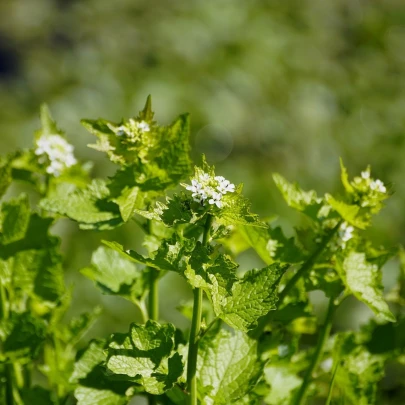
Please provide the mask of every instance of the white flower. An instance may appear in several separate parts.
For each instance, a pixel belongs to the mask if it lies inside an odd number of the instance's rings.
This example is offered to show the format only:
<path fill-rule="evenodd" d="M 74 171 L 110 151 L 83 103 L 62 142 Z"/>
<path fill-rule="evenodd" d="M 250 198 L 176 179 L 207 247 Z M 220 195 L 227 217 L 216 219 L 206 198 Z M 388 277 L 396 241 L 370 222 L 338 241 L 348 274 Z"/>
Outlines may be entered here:
<path fill-rule="evenodd" d="M 65 169 L 75 165 L 77 161 L 73 154 L 74 147 L 67 142 L 61 135 L 42 135 L 36 142 L 35 154 L 39 157 L 38 161 L 42 164 L 48 163 L 46 170 L 46 172 L 55 176 L 59 176 Z"/>
<path fill-rule="evenodd" d="M 118 136 L 122 136 L 126 133 L 126 129 L 125 126 L 121 126 L 123 125 L 119 126 L 116 130 L 116 135 Z"/>
<path fill-rule="evenodd" d="M 150 127 L 149 124 L 144 121 L 140 121 L 142 122 L 137 122 L 136 125 L 137 129 L 141 131 L 142 132 L 148 132 L 150 131 Z"/>
<path fill-rule="evenodd" d="M 353 238 L 354 227 L 347 224 L 349 223 L 345 222 L 340 226 L 339 232 L 339 236 L 343 242 L 342 245 L 344 248 L 347 242 L 351 239 Z"/>
<path fill-rule="evenodd" d="M 191 191 L 194 201 L 198 202 L 204 205 L 207 200 L 209 205 L 215 205 L 219 208 L 223 208 L 223 203 L 222 198 L 226 193 L 235 192 L 235 185 L 231 183 L 222 176 L 218 176 L 212 177 L 208 173 L 202 172 L 198 172 L 195 178 L 191 180 L 191 185 L 184 185 L 188 191 Z"/>
<path fill-rule="evenodd" d="M 222 199 L 222 194 L 217 192 L 213 192 L 212 194 L 212 198 L 210 199 L 209 200 L 209 204 L 213 205 L 213 204 L 217 205 L 218 208 L 221 208 L 222 206 L 221 197 Z"/>
<path fill-rule="evenodd" d="M 370 177 L 370 172 L 368 171 L 362 171 L 361 173 L 361 177 L 364 179 L 369 179 Z"/>
<path fill-rule="evenodd" d="M 370 187 L 372 190 L 376 190 L 382 193 L 386 193 L 386 187 L 385 187 L 383 182 L 382 181 L 377 179 L 378 180 L 375 180 L 370 183 Z"/>

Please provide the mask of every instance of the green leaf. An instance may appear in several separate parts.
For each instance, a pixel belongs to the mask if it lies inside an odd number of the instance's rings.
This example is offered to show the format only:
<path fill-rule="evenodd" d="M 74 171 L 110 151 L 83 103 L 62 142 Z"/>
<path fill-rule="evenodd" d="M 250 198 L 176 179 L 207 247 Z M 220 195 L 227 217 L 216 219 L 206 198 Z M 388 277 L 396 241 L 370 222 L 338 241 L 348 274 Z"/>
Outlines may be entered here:
<path fill-rule="evenodd" d="M 377 315 L 390 322 L 395 322 L 395 318 L 384 299 L 383 288 L 381 281 L 381 272 L 377 265 L 372 263 L 368 262 L 364 253 L 350 251 L 346 257 L 338 257 L 337 265 L 337 269 L 348 291 L 357 297 L 361 301 L 368 305 Z"/>
<path fill-rule="evenodd" d="M 329 205 L 340 215 L 342 219 L 354 226 L 361 229 L 365 229 L 368 224 L 359 214 L 361 208 L 357 205 L 349 205 L 342 201 L 337 200 L 327 193 L 325 197 Z"/>
<path fill-rule="evenodd" d="M 0 354 L 0 359 L 4 355 L 6 359 L 30 358 L 34 358 L 37 354 L 46 336 L 46 325 L 41 319 L 35 318 L 28 312 L 22 313 L 12 313 L 11 318 L 1 324 L 0 329 L 0 338 L 3 334 L 3 354 Z"/>
<path fill-rule="evenodd" d="M 167 188 L 175 186 L 191 172 L 191 161 L 189 157 L 189 115 L 180 115 L 170 126 L 158 126 L 153 119 L 153 113 L 151 109 L 151 102 L 148 97 L 144 110 L 136 117 L 120 123 L 115 123 L 104 120 L 82 120 L 83 125 L 98 138 L 98 143 L 89 146 L 106 153 L 112 162 L 128 168 L 132 171 L 132 181 L 144 191 L 162 191 Z"/>
<path fill-rule="evenodd" d="M 31 388 L 26 388 L 22 390 L 21 396 L 24 404 L 30 404 L 51 405 L 56 405 L 56 402 L 52 398 L 52 392 L 42 387 L 38 386 L 35 386 Z"/>
<path fill-rule="evenodd" d="M 293 237 L 289 238 L 286 238 L 280 227 L 263 229 L 265 228 L 241 226 L 239 229 L 246 240 L 250 245 L 258 254 L 266 264 L 271 264 L 276 261 L 284 263 L 298 263 L 305 259 L 301 249 L 298 248 Z"/>
<path fill-rule="evenodd" d="M 47 250 L 43 249 L 39 250 L 34 249 L 21 251 L 10 257 L 5 261 L 0 260 L 3 274 L 7 273 L 7 277 L 16 298 L 22 296 L 29 295 L 33 298 L 52 303 L 57 303 L 65 292 L 64 279 L 64 273 L 61 261 L 61 257 L 54 247 Z"/>
<path fill-rule="evenodd" d="M 354 334 L 348 333 L 339 336 L 335 345 L 334 352 L 339 354 L 340 363 L 335 378 L 336 383 L 344 394 L 345 397 L 349 399 L 351 403 L 359 405 L 369 405 L 376 404 L 377 384 L 384 375 L 384 356 L 372 355 L 364 346 L 356 344 Z"/>
<path fill-rule="evenodd" d="M 106 294 L 121 295 L 130 299 L 131 297 L 139 299 L 146 293 L 146 281 L 143 276 L 142 272 L 138 270 L 133 262 L 124 258 L 123 255 L 114 250 L 100 247 L 92 254 L 91 267 L 86 268 L 81 271 L 88 278 L 96 282 Z"/>
<path fill-rule="evenodd" d="M 283 177 L 278 173 L 273 174 L 273 178 L 284 199 L 290 207 L 295 209 L 304 213 L 313 219 L 316 220 L 321 209 L 323 204 L 322 199 L 317 197 L 316 192 L 312 190 L 307 192 L 301 189 L 297 183 L 290 183 Z"/>
<path fill-rule="evenodd" d="M 257 342 L 249 338 L 241 332 L 232 333 L 226 330 L 221 330 L 213 337 L 207 334 L 201 341 L 199 347 L 197 367 L 198 390 L 202 403 L 217 405 L 226 405 L 232 403 L 236 403 L 249 393 L 254 387 L 262 373 L 263 366 L 257 355 Z"/>
<path fill-rule="evenodd" d="M 28 229 L 30 218 L 30 210 L 28 198 L 25 194 L 18 198 L 3 204 L 1 208 L 1 219 L 0 230 L 1 228 L 0 240 L 2 244 L 8 244 L 23 239 Z"/>
<path fill-rule="evenodd" d="M 133 381 L 142 385 L 146 392 L 156 395 L 160 395 L 172 388 L 183 373 L 183 367 L 181 356 L 177 353 L 172 353 L 174 348 L 175 340 L 175 328 L 172 324 L 160 325 L 154 321 L 150 320 L 144 325 L 132 324 L 128 334 L 114 334 L 109 344 L 108 351 L 107 368 L 113 373 L 118 375 L 124 380 Z"/>
<path fill-rule="evenodd" d="M 341 174 L 341 180 L 344 187 L 346 191 L 350 194 L 351 194 L 354 192 L 354 188 L 353 187 L 350 183 L 348 173 L 346 167 L 344 166 L 342 158 L 340 158 Z"/>
<path fill-rule="evenodd" d="M 0 158 L 0 199 L 1 199 L 7 190 L 12 181 L 11 172 L 11 167 L 8 160 L 3 158 Z"/>
<path fill-rule="evenodd" d="M 84 229 L 105 230 L 115 228 L 123 223 L 119 210 L 116 204 L 108 200 L 110 193 L 106 184 L 103 180 L 97 179 L 84 189 L 77 189 L 73 191 L 71 185 L 61 184 L 56 195 L 42 200 L 39 205 L 43 209 L 65 216 L 79 223 L 80 228 Z"/>
<path fill-rule="evenodd" d="M 277 290 L 281 278 L 288 266 L 283 266 L 279 264 L 274 264 L 259 270 L 252 270 L 246 273 L 243 279 L 234 283 L 229 293 L 221 285 L 215 276 L 210 275 L 212 286 L 210 290 L 210 295 L 216 315 L 222 319 L 228 324 L 236 329 L 247 332 L 255 327 L 259 318 L 265 315 L 270 311 L 276 309 L 277 295 Z"/>
<path fill-rule="evenodd" d="M 126 405 L 131 397 L 125 395 L 133 384 L 121 381 L 114 381 L 108 378 L 103 365 L 106 359 L 105 349 L 106 345 L 104 341 L 92 341 L 86 350 L 75 364 L 73 373 L 70 381 L 78 385 L 74 393 L 79 405 Z"/>
<path fill-rule="evenodd" d="M 249 200 L 241 195 L 242 189 L 242 185 L 233 193 L 229 193 L 223 196 L 222 200 L 223 202 L 223 207 L 217 212 L 213 213 L 218 223 L 226 226 L 231 225 L 240 225 L 260 227 L 266 228 L 268 226 L 262 222 L 261 222 L 258 215 L 250 212 L 251 204 Z"/>
<path fill-rule="evenodd" d="M 37 132 L 43 135 L 63 134 L 63 131 L 58 128 L 56 123 L 53 119 L 51 113 L 47 104 L 42 104 L 40 110 L 40 116 L 42 127 L 40 131 Z"/>
<path fill-rule="evenodd" d="M 175 235 L 170 239 L 166 239 L 162 241 L 158 249 L 150 255 L 152 257 L 146 257 L 132 250 L 124 250 L 123 246 L 115 242 L 102 241 L 105 245 L 118 252 L 126 258 L 134 262 L 141 263 L 159 270 L 165 270 L 179 272 L 181 269 L 180 262 L 182 259 L 184 252 L 190 250 L 193 241 L 181 240 Z"/>
<path fill-rule="evenodd" d="M 270 392 L 265 398 L 265 403 L 271 405 L 288 405 L 292 402 L 294 390 L 302 384 L 302 379 L 298 377 L 296 373 L 286 364 L 277 364 L 273 366 L 271 365 L 265 367 L 264 372 L 265 381 L 270 385 Z"/>

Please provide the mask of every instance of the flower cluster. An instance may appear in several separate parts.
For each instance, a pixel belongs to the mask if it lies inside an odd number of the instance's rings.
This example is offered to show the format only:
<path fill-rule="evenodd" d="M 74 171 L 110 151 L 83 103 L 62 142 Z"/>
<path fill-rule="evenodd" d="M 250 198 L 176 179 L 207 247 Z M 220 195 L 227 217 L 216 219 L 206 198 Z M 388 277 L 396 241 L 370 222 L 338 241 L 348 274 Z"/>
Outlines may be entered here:
<path fill-rule="evenodd" d="M 35 153 L 39 158 L 39 162 L 47 165 L 46 172 L 55 176 L 59 176 L 65 169 L 71 167 L 77 163 L 73 153 L 74 147 L 67 142 L 61 135 L 44 135 L 36 140 L 36 146 Z"/>
<path fill-rule="evenodd" d="M 119 136 L 128 135 L 126 136 L 130 139 L 136 140 L 137 136 L 146 132 L 150 132 L 150 128 L 149 124 L 145 121 L 137 121 L 133 119 L 130 119 L 126 125 L 122 125 L 115 129 L 116 135 Z"/>
<path fill-rule="evenodd" d="M 377 179 L 378 180 L 371 180 L 369 185 L 370 189 L 374 191 L 375 190 L 381 193 L 386 193 L 387 190 L 384 184 L 381 180 Z M 367 180 L 370 179 L 370 172 L 368 171 L 364 171 L 360 173 L 362 178 Z"/>
<path fill-rule="evenodd" d="M 192 196 L 194 201 L 198 202 L 203 205 L 207 202 L 211 205 L 215 204 L 218 208 L 222 208 L 223 204 L 222 197 L 226 194 L 235 192 L 235 185 L 228 180 L 221 176 L 211 176 L 207 173 L 203 172 L 197 172 L 196 177 L 191 180 L 192 185 L 185 185 L 186 189 L 192 192 Z"/>

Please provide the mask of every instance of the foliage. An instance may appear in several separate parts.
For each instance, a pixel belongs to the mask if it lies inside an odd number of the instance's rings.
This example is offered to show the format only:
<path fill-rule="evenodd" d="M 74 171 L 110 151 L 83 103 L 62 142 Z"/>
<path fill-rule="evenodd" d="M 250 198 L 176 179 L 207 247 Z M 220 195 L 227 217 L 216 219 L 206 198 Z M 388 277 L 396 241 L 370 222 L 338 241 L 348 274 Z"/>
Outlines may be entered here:
<path fill-rule="evenodd" d="M 307 228 L 296 230 L 295 236 L 286 236 L 281 227 L 266 222 L 251 212 L 251 203 L 242 195 L 243 188 L 218 175 L 204 157 L 191 176 L 188 117 L 184 114 L 168 126 L 160 126 L 154 121 L 150 96 L 138 116 L 116 124 L 105 120 L 84 120 L 84 125 L 98 138 L 94 148 L 104 153 L 119 168 L 109 179 L 92 178 L 87 166 L 75 158 L 72 147 L 52 119 L 46 106 L 41 111 L 42 129 L 36 133 L 34 147 L 3 158 L 0 168 L 0 191 L 3 197 L 0 214 L 0 377 L 5 383 L 0 395 L 4 404 L 127 404 L 138 395 L 147 397 L 150 404 L 284 404 L 299 405 L 315 400 L 367 404 L 378 403 L 383 394 L 378 385 L 388 361 L 402 362 L 404 347 L 403 330 L 403 267 L 396 287 L 385 298 L 381 270 L 394 254 L 404 263 L 404 250 L 376 248 L 364 236 L 389 193 L 382 181 L 372 178 L 370 167 L 350 181 L 346 168 L 341 163 L 343 194 L 319 196 L 314 190 L 306 191 L 276 173 L 273 180 L 289 206 L 307 217 Z M 71 290 L 65 286 L 61 241 L 49 231 L 60 218 L 69 218 L 86 232 L 112 230 L 133 220 L 144 234 L 144 250 L 107 239 L 96 250 L 81 274 L 94 282 L 103 294 L 124 298 L 134 304 L 142 314 L 142 322 L 132 322 L 126 332 L 84 342 L 81 338 L 97 316 L 98 310 L 70 320 L 65 316 L 71 305 Z M 169 271 L 181 277 L 193 292 L 195 302 L 181 311 L 192 317 L 190 330 L 183 330 L 160 319 L 158 312 L 158 283 Z M 353 296 L 372 310 L 377 317 L 357 332 L 333 333 L 333 318 L 336 311 L 348 296 Z M 35 189 L 39 202 L 34 210 L 26 193 L 12 199 L 5 194 L 12 181 L 23 181 Z M 236 255 L 251 248 L 264 263 L 262 268 L 239 272 Z M 318 323 L 308 293 L 321 290 L 329 302 L 325 320 Z M 393 343 L 380 346 L 378 336 L 386 330 Z M 40 386 L 31 385 L 31 377 L 43 373 L 45 383 Z"/>

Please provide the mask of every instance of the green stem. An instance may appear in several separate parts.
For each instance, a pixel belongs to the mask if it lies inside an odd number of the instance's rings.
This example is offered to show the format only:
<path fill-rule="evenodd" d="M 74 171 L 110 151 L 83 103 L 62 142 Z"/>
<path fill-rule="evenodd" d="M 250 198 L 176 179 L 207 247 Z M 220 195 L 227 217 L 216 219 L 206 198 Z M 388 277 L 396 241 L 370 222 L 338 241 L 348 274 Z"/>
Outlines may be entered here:
<path fill-rule="evenodd" d="M 318 247 L 289 281 L 279 295 L 279 302 L 281 303 L 292 289 L 298 281 L 305 273 L 311 269 L 336 233 L 339 229 L 342 222 L 343 221 L 339 221 L 337 225 L 324 237 Z"/>
<path fill-rule="evenodd" d="M 149 296 L 148 305 L 149 319 L 153 320 L 158 321 L 159 317 L 159 306 L 158 285 L 159 271 L 153 268 L 149 268 Z"/>
<path fill-rule="evenodd" d="M 6 405 L 13 405 L 15 404 L 14 400 L 13 387 L 13 375 L 12 364 L 5 364 L 6 387 Z"/>
<path fill-rule="evenodd" d="M 279 306 L 294 287 L 300 278 L 312 268 L 320 256 L 336 233 L 339 229 L 342 222 L 343 221 L 339 221 L 337 225 L 325 236 L 317 248 L 308 258 L 302 265 L 294 275 L 287 283 L 281 292 L 278 297 Z M 249 335 L 253 338 L 259 338 L 263 331 L 265 327 L 269 322 L 272 315 L 272 310 L 268 314 L 263 317 L 258 321 L 258 325 Z"/>
<path fill-rule="evenodd" d="M 192 321 L 189 340 L 189 344 L 187 368 L 187 384 L 189 395 L 189 405 L 197 405 L 198 401 L 197 384 L 197 375 L 196 377 L 199 336 L 201 325 L 202 307 L 203 293 L 202 289 L 194 288 L 193 293 L 194 296 Z M 204 247 L 209 243 L 210 231 L 212 222 L 212 218 L 209 214 L 205 224 L 202 243 Z"/>
<path fill-rule="evenodd" d="M 4 320 L 8 318 L 8 307 L 7 300 L 6 291 L 2 283 L 0 281 L 0 320 Z"/>
<path fill-rule="evenodd" d="M 332 377 L 329 388 L 328 396 L 325 405 L 330 405 L 332 400 L 333 389 L 336 375 L 339 366 L 340 360 L 338 356 L 332 372 Z"/>
<path fill-rule="evenodd" d="M 303 382 L 295 398 L 294 405 L 301 405 L 305 404 L 307 392 L 313 377 L 312 376 L 318 365 L 322 356 L 324 347 L 326 342 L 329 337 L 332 326 L 333 320 L 333 316 L 337 307 L 334 302 L 334 297 L 330 298 L 330 299 L 324 323 L 321 329 L 316 348 L 311 360 L 309 367 L 306 372 Z"/>

